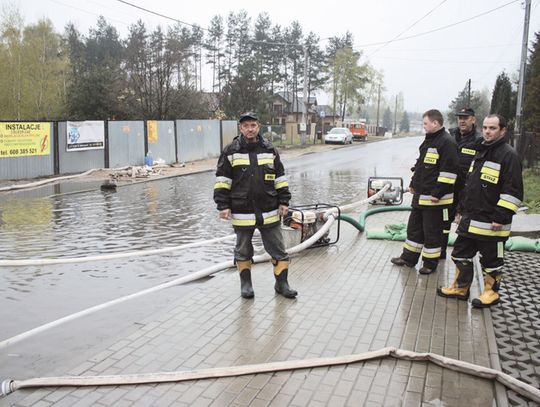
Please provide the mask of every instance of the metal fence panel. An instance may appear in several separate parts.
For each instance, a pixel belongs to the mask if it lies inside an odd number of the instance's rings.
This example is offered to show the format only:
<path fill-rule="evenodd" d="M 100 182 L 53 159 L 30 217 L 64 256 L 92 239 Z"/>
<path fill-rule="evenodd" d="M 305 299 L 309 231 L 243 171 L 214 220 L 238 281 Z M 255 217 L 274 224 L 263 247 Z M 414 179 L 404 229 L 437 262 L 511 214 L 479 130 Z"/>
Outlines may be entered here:
<path fill-rule="evenodd" d="M 152 144 L 149 138 L 148 145 L 148 149 L 151 153 L 154 161 L 161 159 L 167 164 L 171 164 L 176 162 L 175 140 L 174 125 L 174 121 L 157 121 L 157 131 L 158 135 L 157 142 L 153 143 Z"/>
<path fill-rule="evenodd" d="M 104 158 L 105 154 L 103 149 L 66 152 L 67 140 L 67 122 L 58 122 L 59 170 L 60 174 L 77 173 L 86 171 L 92 169 L 104 168 Z"/>
<path fill-rule="evenodd" d="M 218 157 L 220 153 L 220 125 L 219 120 L 177 120 L 177 127 L 178 153 L 178 160 L 181 162 L 198 160 Z"/>
<path fill-rule="evenodd" d="M 109 153 L 109 168 L 115 168 L 136 165 L 143 165 L 145 152 L 144 139 L 144 122 L 140 121 L 110 121 L 108 125 Z"/>
<path fill-rule="evenodd" d="M 232 142 L 232 141 L 239 133 L 238 126 L 238 122 L 229 120 L 230 121 L 222 121 L 222 138 L 223 142 L 222 147 L 224 147 Z"/>
<path fill-rule="evenodd" d="M 50 155 L 44 155 L 0 158 L 0 179 L 9 180 L 13 180 L 34 178 L 44 176 L 49 176 L 54 174 L 54 151 L 55 147 L 53 133 L 54 123 L 44 122 L 39 122 L 46 126 L 50 126 L 49 138 L 50 146 Z M 18 122 L 21 123 L 30 123 L 28 122 Z"/>

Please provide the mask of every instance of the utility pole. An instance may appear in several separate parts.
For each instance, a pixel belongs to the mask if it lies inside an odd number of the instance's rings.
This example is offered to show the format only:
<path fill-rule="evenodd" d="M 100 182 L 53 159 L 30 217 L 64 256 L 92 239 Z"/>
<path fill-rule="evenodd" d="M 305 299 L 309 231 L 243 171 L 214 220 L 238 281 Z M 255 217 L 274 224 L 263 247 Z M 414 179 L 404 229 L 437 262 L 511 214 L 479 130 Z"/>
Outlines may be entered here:
<path fill-rule="evenodd" d="M 515 127 L 514 128 L 515 132 L 521 135 L 522 131 L 522 107 L 525 71 L 526 67 L 527 53 L 528 39 L 529 25 L 531 4 L 531 0 L 525 0 L 525 16 L 523 34 L 521 56 L 519 76 L 518 94 L 517 98 Z"/>
<path fill-rule="evenodd" d="M 303 95 L 302 118 L 300 125 L 301 139 L 301 145 L 305 144 L 307 125 L 306 121 L 307 117 L 307 110 L 308 102 L 307 98 L 308 74 L 308 68 L 309 60 L 308 49 L 306 45 L 304 45 L 304 78 Z"/>
<path fill-rule="evenodd" d="M 374 135 L 378 135 L 379 129 L 379 123 L 380 105 L 380 96 L 381 86 L 379 83 L 378 88 L 377 106 L 376 123 L 376 134 Z"/>
<path fill-rule="evenodd" d="M 395 107 L 394 120 L 393 133 L 395 136 L 396 132 L 397 118 L 398 100 L 398 95 L 396 95 L 395 100 Z"/>
<path fill-rule="evenodd" d="M 465 107 L 470 107 L 471 101 L 471 79 L 468 80 L 468 86 L 467 84 L 468 89 L 467 98 L 467 106 Z"/>

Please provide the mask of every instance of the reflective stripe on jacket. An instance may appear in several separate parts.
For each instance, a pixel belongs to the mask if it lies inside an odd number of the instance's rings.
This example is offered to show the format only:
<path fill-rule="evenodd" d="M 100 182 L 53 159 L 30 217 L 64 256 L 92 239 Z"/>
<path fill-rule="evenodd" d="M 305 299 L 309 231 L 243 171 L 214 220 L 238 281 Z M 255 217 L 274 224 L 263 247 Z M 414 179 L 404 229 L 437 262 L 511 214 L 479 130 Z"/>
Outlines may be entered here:
<path fill-rule="evenodd" d="M 463 197 L 457 210 L 463 215 L 457 231 L 460 235 L 476 238 L 480 240 L 506 240 L 510 234 L 511 224 L 513 215 L 517 212 L 523 198 L 522 167 L 516 152 L 503 138 L 490 145 L 479 144 L 476 155 L 470 167 L 470 171 L 467 177 Z M 502 225 L 502 229 L 497 231 L 492 230 L 492 222 Z"/>
<path fill-rule="evenodd" d="M 458 173 L 458 156 L 455 142 L 442 127 L 439 131 L 431 134 L 427 134 L 419 149 L 419 155 L 414 168 L 414 173 L 411 181 L 411 185 L 414 189 L 414 194 L 412 203 L 413 207 L 425 209 L 447 207 L 453 203 L 453 192 Z M 433 202 L 430 198 L 437 198 L 438 202 Z"/>
<path fill-rule="evenodd" d="M 216 173 L 216 178 L 214 186 L 214 199 L 218 210 L 231 209 L 232 215 L 232 223 L 234 227 L 245 228 L 263 227 L 275 225 L 280 220 L 278 210 L 280 204 L 288 206 L 291 195 L 289 191 L 287 178 L 278 152 L 271 143 L 258 136 L 258 143 L 248 144 L 241 134 L 224 148 L 219 158 Z"/>

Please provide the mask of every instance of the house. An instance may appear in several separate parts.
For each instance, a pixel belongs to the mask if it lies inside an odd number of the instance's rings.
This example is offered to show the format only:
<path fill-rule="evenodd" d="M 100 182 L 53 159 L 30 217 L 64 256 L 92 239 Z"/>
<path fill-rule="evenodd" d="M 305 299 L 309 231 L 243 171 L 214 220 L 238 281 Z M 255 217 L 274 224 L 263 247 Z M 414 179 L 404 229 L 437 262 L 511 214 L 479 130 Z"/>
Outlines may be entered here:
<path fill-rule="evenodd" d="M 291 92 L 279 92 L 274 94 L 272 102 L 272 118 L 273 124 L 285 125 L 288 123 L 299 123 L 302 121 L 303 103 L 304 98 L 300 96 L 296 96 Z M 315 123 L 318 119 L 317 112 L 315 109 L 317 105 L 317 101 L 315 97 L 309 97 L 309 103 L 308 101 L 306 123 Z"/>

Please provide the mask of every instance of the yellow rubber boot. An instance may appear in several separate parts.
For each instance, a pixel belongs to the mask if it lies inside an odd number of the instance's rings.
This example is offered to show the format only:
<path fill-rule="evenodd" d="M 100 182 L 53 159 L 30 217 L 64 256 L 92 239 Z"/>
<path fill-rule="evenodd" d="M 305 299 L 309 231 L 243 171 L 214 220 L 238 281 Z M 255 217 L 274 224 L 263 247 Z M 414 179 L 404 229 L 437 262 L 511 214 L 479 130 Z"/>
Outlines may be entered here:
<path fill-rule="evenodd" d="M 489 307 L 496 304 L 500 302 L 500 297 L 498 293 L 501 276 L 493 276 L 485 272 L 484 277 L 484 290 L 480 297 L 472 300 L 472 306 L 478 308 L 484 308 Z"/>
<path fill-rule="evenodd" d="M 237 260 L 236 265 L 239 272 L 241 284 L 241 296 L 244 298 L 254 298 L 254 293 L 252 285 L 251 276 L 251 264 L 252 264 L 250 260 L 242 261 Z"/>
<path fill-rule="evenodd" d="M 295 298 L 298 294 L 296 290 L 291 289 L 289 285 L 287 280 L 288 274 L 289 260 L 282 260 L 278 261 L 276 260 L 272 260 L 274 267 L 274 275 L 276 280 L 275 287 L 275 291 L 280 294 L 287 298 Z"/>
<path fill-rule="evenodd" d="M 447 298 L 455 298 L 461 300 L 468 300 L 470 292 L 470 286 L 471 286 L 474 274 L 474 265 L 470 262 L 462 262 L 456 265 L 455 278 L 453 284 L 449 287 L 441 287 L 437 288 L 437 295 Z"/>

